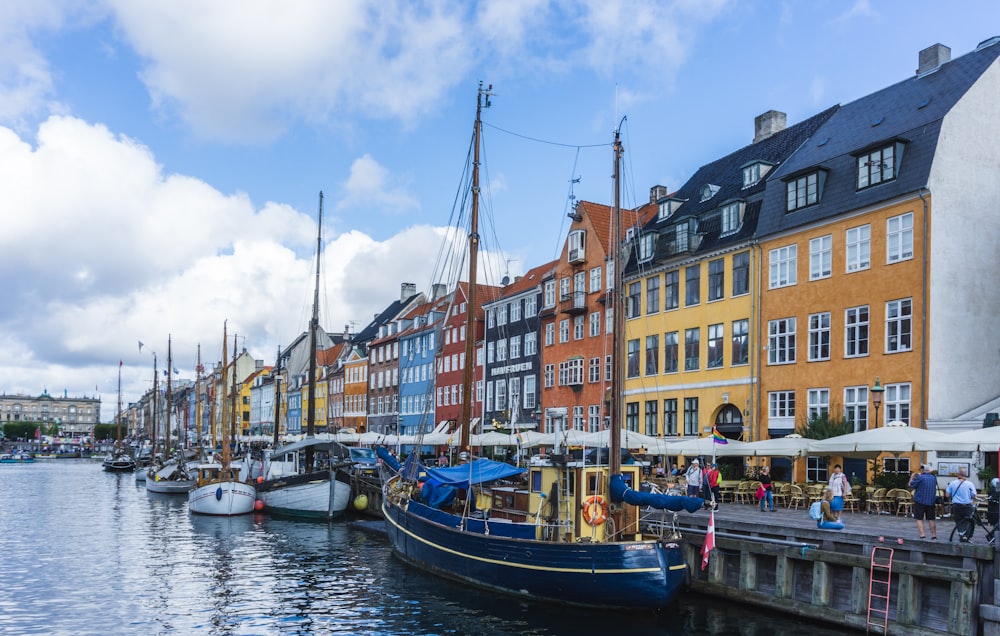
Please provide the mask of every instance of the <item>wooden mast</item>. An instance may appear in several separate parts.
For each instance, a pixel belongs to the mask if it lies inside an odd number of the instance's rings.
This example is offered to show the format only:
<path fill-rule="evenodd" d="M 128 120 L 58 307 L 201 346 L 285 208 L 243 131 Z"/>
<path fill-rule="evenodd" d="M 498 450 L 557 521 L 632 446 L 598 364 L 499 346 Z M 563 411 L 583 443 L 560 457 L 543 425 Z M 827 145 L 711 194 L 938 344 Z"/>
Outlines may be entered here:
<path fill-rule="evenodd" d="M 276 361 L 276 367 L 274 375 L 274 420 L 273 443 L 273 448 L 277 448 L 279 441 L 280 404 L 280 394 L 281 372 L 280 366 L 281 354 L 279 345 Z"/>
<path fill-rule="evenodd" d="M 171 335 L 168 333 L 168 361 L 166 373 L 167 375 L 166 401 L 165 400 L 166 410 L 165 449 L 164 460 L 168 460 L 170 456 L 171 428 L 172 400 L 172 387 L 171 383 L 172 369 L 172 348 Z"/>
<path fill-rule="evenodd" d="M 469 272 L 466 325 L 465 367 L 463 374 L 463 397 L 462 404 L 460 449 L 467 454 L 470 450 L 471 423 L 476 361 L 475 357 L 477 301 L 477 268 L 479 237 L 478 230 L 481 115 L 482 109 L 490 106 L 491 85 L 484 89 L 481 81 L 477 93 L 476 117 L 474 127 L 474 151 L 472 177 L 472 199 L 469 238 Z"/>
<path fill-rule="evenodd" d="M 121 374 L 123 362 L 120 360 L 118 375 L 117 398 L 117 409 L 116 420 L 117 424 L 116 433 L 116 438 L 119 446 L 121 442 L 121 410 L 122 406 L 121 391 Z"/>
<path fill-rule="evenodd" d="M 222 430 L 222 450 L 223 466 L 228 468 L 229 462 L 229 446 L 227 436 L 226 418 L 227 414 L 226 405 L 227 400 L 226 391 L 226 371 L 228 363 L 227 336 L 226 321 L 224 321 L 224 331 L 220 386 L 221 393 L 220 400 L 220 422 Z"/>
<path fill-rule="evenodd" d="M 156 353 L 154 351 L 154 370 L 153 387 L 152 424 L 152 439 L 151 460 L 155 460 L 157 444 L 158 444 L 158 418 L 159 412 L 158 405 L 159 401 L 158 390 L 158 373 Z"/>
<path fill-rule="evenodd" d="M 313 437 L 315 433 L 315 401 L 317 362 L 318 305 L 319 300 L 320 266 L 322 231 L 323 192 L 319 192 L 319 206 L 316 257 L 315 285 L 311 320 L 309 324 L 309 360 L 308 381 L 307 428 L 306 433 L 308 437 Z M 311 472 L 313 465 L 313 447 L 307 447 L 305 451 L 305 464 L 306 472 Z"/>
<path fill-rule="evenodd" d="M 620 398 L 622 387 L 622 362 L 620 358 L 624 312 L 624 300 L 622 286 L 622 274 L 623 264 L 620 260 L 621 249 L 620 166 L 622 147 L 620 140 L 620 125 L 615 131 L 613 148 L 614 158 L 614 197 L 611 245 L 614 271 L 613 282 L 614 287 L 612 309 L 614 313 L 612 346 L 613 366 L 610 407 L 609 454 L 609 475 L 620 474 L 621 456 L 620 440 L 621 410 Z"/>
<path fill-rule="evenodd" d="M 236 372 L 237 352 L 238 348 L 237 343 L 237 334 L 234 332 L 234 337 L 233 360 L 231 376 L 231 401 L 232 399 L 230 418 L 230 444 L 236 439 L 237 417 L 237 376 Z"/>
<path fill-rule="evenodd" d="M 195 425 L 196 437 L 199 447 L 201 440 L 201 432 L 203 408 L 201 397 L 201 380 L 202 368 L 200 352 L 200 342 L 197 347 L 196 385 L 196 391 L 195 395 L 196 405 L 196 421 Z"/>

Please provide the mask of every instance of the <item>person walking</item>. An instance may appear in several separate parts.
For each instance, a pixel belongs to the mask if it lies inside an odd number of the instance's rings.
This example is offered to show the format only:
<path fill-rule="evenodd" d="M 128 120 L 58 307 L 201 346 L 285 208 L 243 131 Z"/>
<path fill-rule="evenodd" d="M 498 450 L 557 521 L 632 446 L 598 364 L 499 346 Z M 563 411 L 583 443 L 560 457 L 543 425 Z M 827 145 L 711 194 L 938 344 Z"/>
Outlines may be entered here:
<path fill-rule="evenodd" d="M 764 495 L 760 501 L 760 511 L 764 511 L 766 505 L 771 512 L 775 512 L 773 496 L 773 485 L 768 466 L 763 466 L 760 473 L 759 480 L 764 489 Z"/>
<path fill-rule="evenodd" d="M 834 465 L 834 471 L 829 480 L 828 486 L 832 492 L 831 509 L 839 521 L 844 507 L 844 496 L 850 493 L 851 487 L 846 475 L 842 472 L 842 468 L 840 464 Z"/>
<path fill-rule="evenodd" d="M 685 474 L 686 482 L 687 496 L 692 497 L 700 497 L 703 477 L 698 458 L 692 460 Z"/>
<path fill-rule="evenodd" d="M 913 510 L 920 539 L 926 539 L 924 521 L 928 521 L 931 539 L 936 541 L 936 511 L 937 479 L 932 473 L 932 466 L 922 463 L 920 472 L 914 474 L 908 484 L 909 488 L 913 489 Z"/>
<path fill-rule="evenodd" d="M 819 529 L 831 529 L 840 530 L 844 529 L 844 522 L 836 516 L 836 514 L 832 509 L 832 504 L 833 494 L 831 488 L 825 488 L 822 495 L 821 502 L 822 517 L 818 520 L 817 525 Z"/>
<path fill-rule="evenodd" d="M 974 513 L 975 500 L 977 493 L 975 486 L 967 479 L 967 468 L 958 468 L 957 478 L 950 483 L 946 490 L 946 494 L 950 497 L 952 514 L 956 527 L 963 521 L 972 517 Z M 960 542 L 969 542 L 969 536 L 960 532 Z"/>

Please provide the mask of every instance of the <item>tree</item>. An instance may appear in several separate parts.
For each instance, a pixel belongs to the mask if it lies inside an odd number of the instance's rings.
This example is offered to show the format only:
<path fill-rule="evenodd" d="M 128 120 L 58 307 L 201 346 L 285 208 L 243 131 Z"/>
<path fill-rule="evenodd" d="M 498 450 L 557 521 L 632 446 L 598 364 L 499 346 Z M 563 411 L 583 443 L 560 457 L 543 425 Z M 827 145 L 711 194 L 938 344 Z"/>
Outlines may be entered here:
<path fill-rule="evenodd" d="M 843 412 L 836 403 L 831 403 L 829 410 L 807 418 L 803 417 L 796 427 L 795 432 L 804 438 L 820 440 L 855 432 L 853 421 L 846 417 L 833 415 Z"/>

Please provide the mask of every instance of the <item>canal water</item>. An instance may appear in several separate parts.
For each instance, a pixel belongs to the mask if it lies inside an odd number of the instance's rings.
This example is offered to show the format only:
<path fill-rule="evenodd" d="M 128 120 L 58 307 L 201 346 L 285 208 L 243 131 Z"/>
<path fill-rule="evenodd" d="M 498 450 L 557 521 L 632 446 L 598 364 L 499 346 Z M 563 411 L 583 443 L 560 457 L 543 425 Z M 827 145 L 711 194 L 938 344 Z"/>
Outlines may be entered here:
<path fill-rule="evenodd" d="M 258 514 L 232 518 L 208 518 L 189 514 L 185 496 L 151 494 L 129 474 L 105 473 L 96 460 L 68 459 L 17 465 L 0 465 L 0 634 L 103 635 L 119 634 L 304 635 L 308 634 L 421 635 L 448 634 L 504 635 L 615 634 L 623 636 L 786 635 L 832 636 L 843 631 L 721 600 L 688 594 L 671 609 L 655 616 L 578 610 L 527 604 L 461 587 L 409 568 L 394 558 L 384 538 L 343 521 L 330 524 L 289 521 Z"/>

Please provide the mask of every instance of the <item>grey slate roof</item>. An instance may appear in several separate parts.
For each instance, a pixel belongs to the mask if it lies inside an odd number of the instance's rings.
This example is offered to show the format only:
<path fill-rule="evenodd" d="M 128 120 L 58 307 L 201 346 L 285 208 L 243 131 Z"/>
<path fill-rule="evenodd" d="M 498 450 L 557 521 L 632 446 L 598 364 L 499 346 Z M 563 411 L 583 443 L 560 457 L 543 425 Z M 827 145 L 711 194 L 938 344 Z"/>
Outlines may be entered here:
<path fill-rule="evenodd" d="M 665 247 L 673 237 L 667 235 L 669 228 L 681 220 L 694 217 L 698 219 L 698 233 L 702 239 L 697 249 L 684 255 L 707 252 L 725 245 L 743 242 L 755 234 L 761 197 L 765 187 L 766 177 L 751 186 L 743 187 L 742 167 L 755 162 L 763 162 L 774 165 L 772 173 L 824 123 L 838 110 L 835 105 L 803 121 L 788 127 L 759 142 L 748 145 L 726 156 L 704 165 L 678 190 L 669 197 L 685 200 L 676 213 L 666 219 L 655 217 L 643 228 L 643 232 L 660 231 L 654 263 L 670 256 Z M 736 232 L 721 237 L 721 219 L 718 213 L 723 204 L 739 199 L 746 202 L 742 223 Z M 719 187 L 718 191 L 708 200 L 701 201 L 701 190 L 707 183 Z M 634 250 L 633 255 L 625 271 L 626 275 L 636 269 Z"/>
<path fill-rule="evenodd" d="M 934 71 L 910 78 L 843 106 L 819 128 L 808 142 L 778 169 L 769 175 L 757 235 L 763 237 L 849 211 L 880 203 L 917 190 L 927 185 L 943 118 L 1000 54 L 1000 45 L 983 45 L 980 49 L 946 62 Z M 896 179 L 858 191 L 856 187 L 857 152 L 894 140 L 906 140 L 903 156 L 897 161 Z M 782 178 L 818 169 L 826 169 L 827 177 L 818 204 L 786 213 L 786 183 Z"/>

